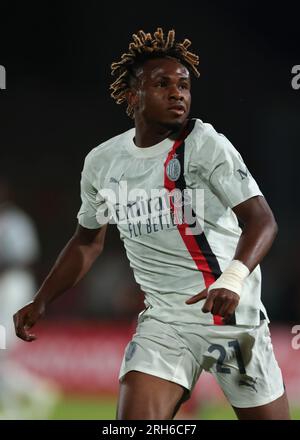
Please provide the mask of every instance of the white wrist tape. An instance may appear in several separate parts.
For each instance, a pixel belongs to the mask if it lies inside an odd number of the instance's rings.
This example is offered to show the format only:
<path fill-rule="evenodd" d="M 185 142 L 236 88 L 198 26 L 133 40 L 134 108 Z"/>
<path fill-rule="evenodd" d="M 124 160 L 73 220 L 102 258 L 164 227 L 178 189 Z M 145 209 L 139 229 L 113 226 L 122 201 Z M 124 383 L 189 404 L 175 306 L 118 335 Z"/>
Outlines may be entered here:
<path fill-rule="evenodd" d="M 230 264 L 217 280 L 212 284 L 208 287 L 208 292 L 213 289 L 221 289 L 221 288 L 230 290 L 230 291 L 234 292 L 240 296 L 241 295 L 242 287 L 244 279 L 248 276 L 250 272 L 247 266 L 246 266 L 241 262 L 237 260 L 233 260 Z"/>

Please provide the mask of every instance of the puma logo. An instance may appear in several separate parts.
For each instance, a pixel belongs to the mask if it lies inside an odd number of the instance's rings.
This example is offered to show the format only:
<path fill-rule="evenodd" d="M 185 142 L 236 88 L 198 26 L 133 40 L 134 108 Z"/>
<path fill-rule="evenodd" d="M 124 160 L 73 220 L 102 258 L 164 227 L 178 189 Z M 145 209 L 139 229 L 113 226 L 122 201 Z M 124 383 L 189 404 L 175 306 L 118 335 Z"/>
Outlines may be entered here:
<path fill-rule="evenodd" d="M 255 386 L 257 382 L 257 376 L 255 379 L 251 378 L 248 378 L 244 380 L 242 378 L 239 382 L 239 386 L 246 386 L 252 388 L 256 393 L 257 391 L 257 390 Z"/>
<path fill-rule="evenodd" d="M 109 182 L 112 183 L 120 184 L 119 183 L 119 181 L 113 177 L 110 177 L 110 178 Z"/>
<path fill-rule="evenodd" d="M 110 177 L 109 182 L 110 183 L 114 183 L 118 185 L 120 185 L 120 182 L 122 178 L 124 175 L 124 173 L 122 173 L 118 181 L 116 178 L 112 177 Z"/>

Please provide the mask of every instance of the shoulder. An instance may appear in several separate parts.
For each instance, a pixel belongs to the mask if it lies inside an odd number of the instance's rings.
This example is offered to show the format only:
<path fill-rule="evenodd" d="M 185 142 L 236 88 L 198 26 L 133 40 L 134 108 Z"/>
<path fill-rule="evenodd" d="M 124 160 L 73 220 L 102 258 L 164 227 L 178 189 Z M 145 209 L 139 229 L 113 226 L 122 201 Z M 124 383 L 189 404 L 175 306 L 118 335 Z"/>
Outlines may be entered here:
<path fill-rule="evenodd" d="M 128 139 L 133 133 L 135 129 L 130 129 L 103 142 L 89 151 L 85 158 L 84 163 L 84 169 L 87 171 L 92 172 L 100 166 L 101 164 L 106 163 L 106 164 L 116 158 L 121 152 Z"/>
<path fill-rule="evenodd" d="M 204 137 L 213 134 L 214 132 L 216 133 L 215 129 L 214 129 L 213 125 L 207 122 L 204 122 L 200 119 L 196 118 L 195 120 L 194 118 L 195 124 L 192 133 L 193 134 L 196 136 Z"/>
<path fill-rule="evenodd" d="M 221 133 L 216 130 L 213 125 L 207 122 L 203 122 L 201 119 L 196 119 L 195 122 L 194 128 L 191 134 L 192 134 L 193 141 L 197 144 L 198 148 L 201 147 L 210 142 L 213 143 L 222 144 L 230 141 Z"/>
<path fill-rule="evenodd" d="M 219 155 L 238 154 L 237 150 L 233 147 L 232 143 L 228 140 L 226 136 L 216 131 L 212 124 L 203 121 L 199 119 L 196 119 L 195 125 L 193 130 L 191 134 L 192 136 L 191 142 L 192 152 L 192 157 L 196 160 L 200 160 L 208 161 L 211 163 L 215 161 Z"/>

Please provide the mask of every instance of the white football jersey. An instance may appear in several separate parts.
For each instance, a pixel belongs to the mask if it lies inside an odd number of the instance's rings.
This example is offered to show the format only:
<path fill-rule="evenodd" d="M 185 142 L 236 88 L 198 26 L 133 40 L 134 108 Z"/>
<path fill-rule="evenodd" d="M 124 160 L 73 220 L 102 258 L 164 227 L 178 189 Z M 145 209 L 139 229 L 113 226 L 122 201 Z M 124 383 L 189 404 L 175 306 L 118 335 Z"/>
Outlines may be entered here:
<path fill-rule="evenodd" d="M 254 196 L 262 196 L 261 191 L 245 165 L 240 155 L 224 135 L 217 133 L 211 125 L 198 119 L 189 120 L 184 133 L 175 141 L 168 138 L 157 144 L 146 148 L 137 147 L 134 142 L 135 128 L 131 129 L 101 144 L 86 156 L 81 182 L 82 205 L 78 214 L 79 224 L 86 228 L 98 228 L 109 221 L 117 223 L 135 278 L 145 293 L 146 314 L 168 323 L 183 323 L 222 324 L 221 318 L 201 311 L 204 300 L 192 305 L 185 304 L 186 299 L 200 292 L 214 282 L 232 261 L 241 232 L 237 218 L 232 208 Z M 259 325 L 261 317 L 268 317 L 261 301 L 261 275 L 259 265 L 244 281 L 239 304 L 230 323 L 240 325 Z"/>

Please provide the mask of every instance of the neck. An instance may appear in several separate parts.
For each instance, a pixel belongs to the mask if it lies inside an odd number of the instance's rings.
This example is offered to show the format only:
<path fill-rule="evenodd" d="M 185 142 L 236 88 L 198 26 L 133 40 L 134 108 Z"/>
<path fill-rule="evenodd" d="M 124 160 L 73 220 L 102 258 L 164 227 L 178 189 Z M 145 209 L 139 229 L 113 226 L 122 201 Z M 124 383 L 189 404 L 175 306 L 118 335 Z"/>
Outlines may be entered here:
<path fill-rule="evenodd" d="M 141 148 L 146 148 L 154 145 L 162 141 L 167 138 L 176 139 L 179 133 L 186 124 L 187 120 L 180 126 L 172 128 L 157 124 L 147 124 L 144 122 L 139 122 L 135 121 L 135 137 L 134 141 L 137 146 Z"/>

